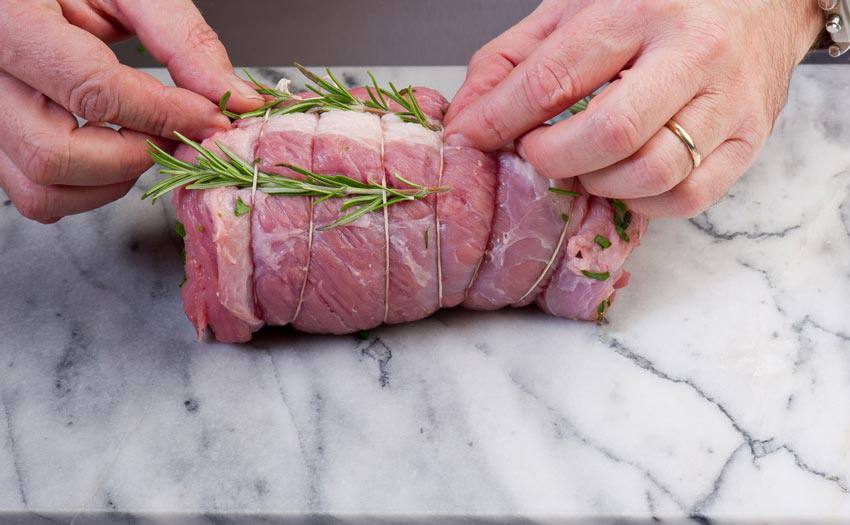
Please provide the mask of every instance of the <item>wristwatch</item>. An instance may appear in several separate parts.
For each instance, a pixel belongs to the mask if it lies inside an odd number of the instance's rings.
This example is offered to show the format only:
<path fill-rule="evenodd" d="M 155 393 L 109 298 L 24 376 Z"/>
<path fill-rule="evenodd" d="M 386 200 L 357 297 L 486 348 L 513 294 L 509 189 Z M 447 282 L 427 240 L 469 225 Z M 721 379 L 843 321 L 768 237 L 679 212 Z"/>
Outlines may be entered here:
<path fill-rule="evenodd" d="M 832 43 L 828 47 L 828 52 L 831 57 L 835 58 L 840 56 L 850 49 L 850 0 L 818 0 L 819 7 L 826 12 L 825 29 L 831 39 Z"/>

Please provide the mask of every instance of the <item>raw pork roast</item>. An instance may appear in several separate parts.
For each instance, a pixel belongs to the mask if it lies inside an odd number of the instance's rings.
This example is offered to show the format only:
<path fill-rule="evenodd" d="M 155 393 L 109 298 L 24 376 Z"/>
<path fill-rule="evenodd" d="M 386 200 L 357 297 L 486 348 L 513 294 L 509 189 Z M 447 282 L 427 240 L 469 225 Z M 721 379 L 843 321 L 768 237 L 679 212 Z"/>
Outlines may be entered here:
<path fill-rule="evenodd" d="M 567 318 L 595 320 L 607 309 L 616 291 L 629 281 L 622 266 L 646 227 L 646 219 L 635 215 L 622 237 L 615 228 L 615 211 L 607 199 L 589 196 L 573 180 L 559 183 L 561 188 L 582 193 L 577 197 L 549 192 L 550 182 L 513 152 L 485 153 L 474 149 L 444 145 L 441 134 L 393 115 L 382 116 L 350 111 L 330 111 L 238 120 L 231 129 L 209 138 L 202 145 L 216 151 L 218 141 L 248 161 L 259 159 L 261 171 L 294 177 L 301 176 L 278 164 L 293 164 L 321 174 L 342 174 L 361 181 L 383 181 L 392 186 L 400 186 L 396 174 L 421 185 L 450 187 L 450 191 L 364 215 L 354 223 L 324 231 L 316 229 L 339 217 L 339 200 L 333 199 L 314 205 L 310 197 L 272 196 L 246 189 L 177 190 L 174 197 L 178 219 L 185 226 L 186 281 L 181 291 L 185 309 L 200 338 L 209 326 L 219 341 L 244 343 L 264 324 L 291 325 L 306 332 L 341 334 L 425 318 L 440 308 L 457 306 L 485 310 L 535 303 L 547 313 Z M 438 93 L 425 87 L 413 90 L 425 114 L 439 123 L 449 103 Z M 247 214 L 234 213 L 238 198 L 251 207 Z M 177 155 L 189 159 L 191 150 L 183 149 Z"/>

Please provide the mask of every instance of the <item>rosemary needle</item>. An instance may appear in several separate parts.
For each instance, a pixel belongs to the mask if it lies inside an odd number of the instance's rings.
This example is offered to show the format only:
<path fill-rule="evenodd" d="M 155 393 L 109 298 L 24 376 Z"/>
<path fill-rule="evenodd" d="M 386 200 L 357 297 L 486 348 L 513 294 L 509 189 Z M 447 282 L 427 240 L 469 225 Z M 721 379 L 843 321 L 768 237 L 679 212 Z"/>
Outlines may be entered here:
<path fill-rule="evenodd" d="M 230 96 L 229 92 L 224 94 L 219 102 L 220 111 L 232 119 L 238 119 L 261 116 L 268 112 L 270 116 L 312 111 L 319 112 L 334 110 L 341 110 L 373 113 L 381 115 L 393 113 L 399 116 L 405 122 L 417 123 L 433 131 L 437 131 L 441 128 L 429 119 L 422 110 L 411 87 L 400 90 L 392 83 L 388 83 L 388 88 L 381 87 L 371 72 L 367 72 L 372 84 L 366 87 L 369 100 L 361 100 L 354 96 L 350 91 L 333 73 L 329 68 L 325 68 L 326 78 L 321 77 L 299 63 L 294 63 L 297 69 L 310 83 L 305 87 L 316 96 L 309 98 L 303 98 L 288 92 L 269 87 L 259 82 L 245 69 L 245 74 L 254 85 L 257 92 L 272 98 L 267 103 L 253 111 L 240 114 L 236 114 L 226 109 Z M 391 101 L 399 105 L 402 111 L 393 111 L 390 106 Z"/>
<path fill-rule="evenodd" d="M 351 223 L 371 212 L 380 210 L 400 202 L 422 199 L 432 194 L 449 191 L 449 187 L 426 187 L 412 182 L 399 175 L 395 176 L 404 187 L 397 188 L 370 182 L 364 183 L 343 175 L 322 175 L 292 164 L 281 164 L 302 176 L 304 180 L 261 172 L 257 173 L 257 189 L 270 195 L 287 196 L 317 196 L 314 205 L 332 198 L 343 199 L 340 209 L 342 215 L 333 222 L 317 228 L 322 231 Z M 198 160 L 194 163 L 181 161 L 148 140 L 149 156 L 162 167 L 160 172 L 169 176 L 152 185 L 142 196 L 142 200 L 150 197 L 153 201 L 180 187 L 192 190 L 225 187 L 249 188 L 253 185 L 255 167 L 239 157 L 222 143 L 216 144 L 226 158 L 222 159 L 213 152 L 175 131 L 176 138 L 198 152 Z M 234 213 L 238 216 L 244 215 L 249 209 L 247 204 L 238 201 Z"/>
<path fill-rule="evenodd" d="M 549 192 L 561 195 L 576 197 L 582 195 L 578 192 L 555 187 L 550 187 L 548 190 Z"/>

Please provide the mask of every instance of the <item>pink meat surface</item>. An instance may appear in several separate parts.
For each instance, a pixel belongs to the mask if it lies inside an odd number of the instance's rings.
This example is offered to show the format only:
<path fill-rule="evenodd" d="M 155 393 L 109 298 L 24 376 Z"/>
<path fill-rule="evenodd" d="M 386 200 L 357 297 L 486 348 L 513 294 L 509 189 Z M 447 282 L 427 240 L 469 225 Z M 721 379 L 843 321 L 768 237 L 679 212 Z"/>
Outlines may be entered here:
<path fill-rule="evenodd" d="M 187 280 L 182 291 L 187 314 L 200 334 L 208 324 L 220 341 L 239 342 L 250 340 L 252 332 L 260 328 L 264 323 L 256 314 L 253 296 L 253 264 L 251 260 L 251 214 L 236 217 L 235 204 L 238 197 L 250 203 L 250 191 L 227 188 L 218 188 L 201 192 L 183 190 L 175 195 L 179 219 L 183 224 L 186 231 Z M 202 145 L 224 157 L 217 145 L 222 144 L 242 159 L 252 159 L 255 145 L 264 124 L 258 119 L 245 119 L 229 130 L 221 132 L 205 140 Z M 196 155 L 194 151 L 184 149 L 178 156 L 191 161 Z M 205 312 L 201 313 L 200 304 L 205 305 Z M 196 197 L 185 193 L 197 193 Z"/>
<path fill-rule="evenodd" d="M 637 245 L 648 224 L 644 217 L 635 215 L 626 231 L 629 241 L 622 240 L 615 229 L 613 206 L 605 199 L 591 196 L 587 203 L 588 209 L 577 233 L 570 238 L 557 271 L 545 291 L 537 297 L 536 302 L 541 309 L 550 314 L 567 318 L 591 320 L 597 319 L 602 301 L 612 300 L 616 289 L 628 284 L 628 275 L 622 268 L 628 256 Z M 604 248 L 595 242 L 597 234 L 612 243 L 609 248 Z M 582 272 L 609 275 L 604 279 L 589 277 Z M 604 311 L 611 305 L 607 304 L 600 310 Z"/>
<path fill-rule="evenodd" d="M 498 165 L 494 156 L 466 147 L 444 146 L 444 167 L 440 185 L 452 188 L 449 192 L 437 195 L 437 206 L 440 225 L 441 262 L 443 291 L 442 307 L 454 307 L 462 302 L 484 255 L 487 245 L 494 212 Z"/>
<path fill-rule="evenodd" d="M 252 239 L 256 301 L 264 319 L 270 324 L 285 325 L 293 321 L 307 277 L 310 254 L 310 226 L 312 210 L 311 198 L 279 198 L 257 191 L 253 208 Z M 301 179 L 301 175 L 277 164 L 291 164 L 310 170 L 312 166 L 313 142 L 318 123 L 318 116 L 314 114 L 290 114 L 270 118 L 259 140 L 256 153 L 260 161 L 259 167 L 263 172 Z"/>
<path fill-rule="evenodd" d="M 204 199 L 211 221 L 211 226 L 204 234 L 210 234 L 216 250 L 216 257 L 218 268 L 218 297 L 222 305 L 238 319 L 247 324 L 253 332 L 265 323 L 257 316 L 253 295 L 253 268 L 251 244 L 251 219 L 250 212 L 243 215 L 237 215 L 237 202 L 241 201 L 245 205 L 251 202 L 251 189 L 216 188 L 204 192 Z"/>
<path fill-rule="evenodd" d="M 463 305 L 468 308 L 486 310 L 497 309 L 520 302 L 529 303 L 533 292 L 551 270 L 551 262 L 561 248 L 563 233 L 568 227 L 573 198 L 549 192 L 551 181 L 538 175 L 532 166 L 513 153 L 505 152 L 499 156 L 499 179 L 496 200 L 495 215 L 486 254 L 482 261 L 474 284 L 469 290 Z"/>
<path fill-rule="evenodd" d="M 389 229 L 389 281 L 386 321 L 390 323 L 404 322 L 423 318 L 433 313 L 440 307 L 438 293 L 438 253 L 435 208 L 435 196 L 430 196 L 420 201 L 406 203 L 402 206 L 394 205 L 388 209 Z M 388 184 L 393 187 L 406 187 L 400 176 L 413 183 L 429 187 L 437 186 L 441 168 L 441 138 L 438 133 L 428 130 L 419 124 L 402 122 L 396 115 L 383 116 L 384 166 Z"/>
<path fill-rule="evenodd" d="M 634 215 L 623 240 L 615 227 L 615 212 L 609 200 L 588 196 L 575 181 L 558 182 L 560 189 L 580 191 L 579 197 L 549 192 L 551 183 L 513 152 L 493 154 L 442 144 L 442 134 L 396 116 L 340 111 L 239 120 L 231 129 L 204 140 L 203 145 L 219 153 L 218 142 L 265 173 L 300 179 L 298 174 L 278 164 L 294 164 L 321 174 L 344 175 L 360 181 L 405 188 L 402 178 L 425 186 L 446 186 L 450 191 L 416 201 L 398 203 L 382 211 L 365 214 L 354 223 L 327 230 L 320 229 L 340 217 L 340 201 L 335 198 L 314 206 L 310 197 L 279 197 L 246 189 L 176 190 L 174 197 L 178 218 L 186 227 L 186 282 L 182 291 L 185 311 L 201 336 L 209 326 L 219 341 L 246 342 L 263 323 L 292 326 L 307 332 L 342 334 L 372 328 L 384 322 L 406 322 L 426 317 L 440 307 L 465 306 L 482 310 L 536 303 L 547 313 L 570 318 L 597 320 L 600 303 L 606 311 L 618 288 L 626 286 L 629 276 L 622 267 L 648 225 L 644 218 Z M 439 127 L 448 104 L 437 91 L 417 86 L 413 91 L 423 112 Z M 176 156 L 191 161 L 195 152 L 181 147 Z M 235 213 L 238 199 L 248 206 L 248 213 Z M 365 88 L 351 90 L 357 97 L 368 99 Z M 609 240 L 610 246 L 602 247 L 597 236 Z"/>
<path fill-rule="evenodd" d="M 383 213 L 369 213 L 359 218 L 356 222 L 325 231 L 314 230 L 310 265 L 307 282 L 299 315 L 292 324 L 303 331 L 341 334 L 375 327 L 383 322 L 385 313 L 386 277 L 386 238 Z M 372 114 L 338 111 L 331 111 L 320 115 L 313 153 L 313 171 L 320 174 L 341 174 L 362 182 L 380 182 L 384 180 L 382 151 L 382 131 L 380 118 Z M 314 226 L 330 225 L 339 215 L 339 202 L 325 201 L 314 208 Z"/>

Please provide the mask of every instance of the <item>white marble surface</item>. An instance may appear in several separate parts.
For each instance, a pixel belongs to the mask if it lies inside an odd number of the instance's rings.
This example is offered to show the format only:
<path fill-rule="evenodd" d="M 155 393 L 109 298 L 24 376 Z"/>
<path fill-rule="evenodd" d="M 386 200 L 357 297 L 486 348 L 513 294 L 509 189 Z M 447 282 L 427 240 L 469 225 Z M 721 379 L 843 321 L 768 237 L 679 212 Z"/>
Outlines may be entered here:
<path fill-rule="evenodd" d="M 181 310 L 179 245 L 169 204 L 153 206 L 137 198 L 155 176 L 147 174 L 128 198 L 96 212 L 44 226 L 22 220 L 0 194 L 0 520 L 91 523 L 287 522 L 436 520 L 442 523 L 493 520 L 586 523 L 618 519 L 753 523 L 850 521 L 850 146 L 850 108 L 830 95 L 850 83 L 849 67 L 806 66 L 794 78 L 790 102 L 758 164 L 720 205 L 694 221 L 656 221 L 628 266 L 635 276 L 603 327 L 550 318 L 532 309 L 488 314 L 449 310 L 417 324 L 376 329 L 369 339 L 306 336 L 283 329 L 264 330 L 249 347 L 199 343 Z M 451 93 L 463 78 L 461 68 L 376 68 L 382 79 L 429 84 Z"/>

